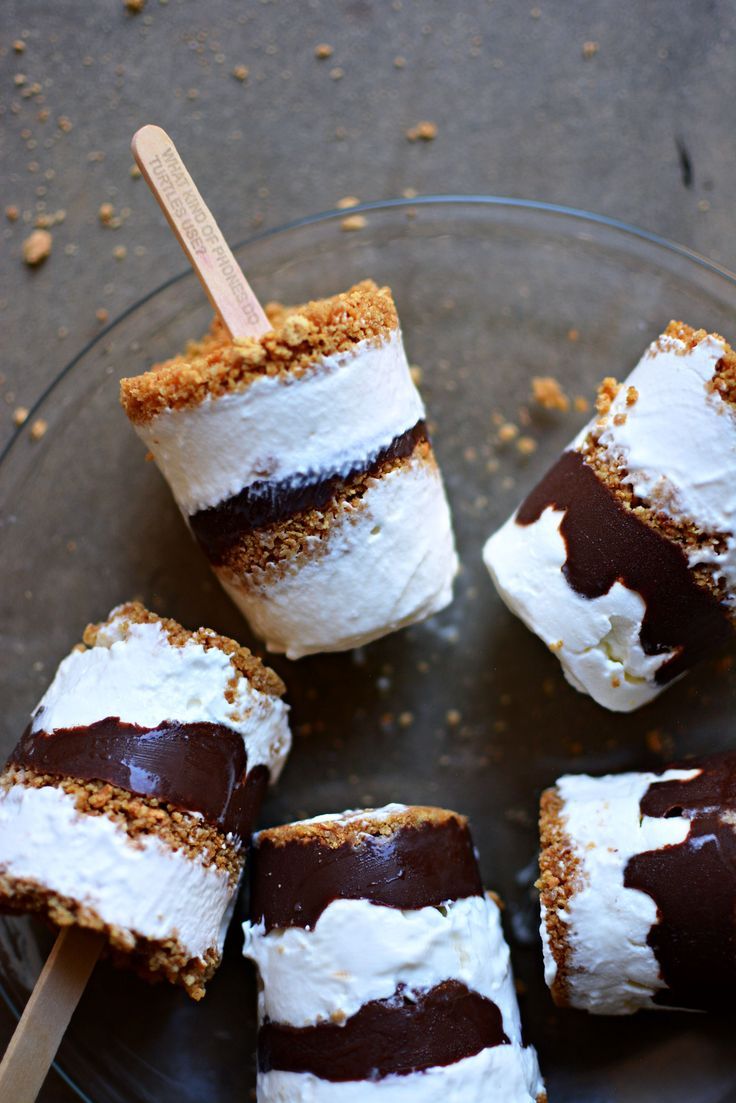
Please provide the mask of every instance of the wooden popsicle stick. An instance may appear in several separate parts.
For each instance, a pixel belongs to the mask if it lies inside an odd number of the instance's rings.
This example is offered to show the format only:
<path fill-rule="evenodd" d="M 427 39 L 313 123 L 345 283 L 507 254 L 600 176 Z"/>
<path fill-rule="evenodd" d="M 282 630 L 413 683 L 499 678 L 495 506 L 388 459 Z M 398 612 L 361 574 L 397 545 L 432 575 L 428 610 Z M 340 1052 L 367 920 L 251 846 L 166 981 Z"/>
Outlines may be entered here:
<path fill-rule="evenodd" d="M 233 255 L 213 216 L 207 207 L 169 136 L 159 126 L 147 125 L 137 131 L 132 140 L 132 150 L 135 160 L 197 275 L 212 305 L 232 337 L 258 336 L 272 328 L 260 304 Z"/>
<path fill-rule="evenodd" d="M 43 1084 L 63 1036 L 105 942 L 105 934 L 74 926 L 61 929 L 0 1064 L 0 1103 L 34 1103 Z"/>

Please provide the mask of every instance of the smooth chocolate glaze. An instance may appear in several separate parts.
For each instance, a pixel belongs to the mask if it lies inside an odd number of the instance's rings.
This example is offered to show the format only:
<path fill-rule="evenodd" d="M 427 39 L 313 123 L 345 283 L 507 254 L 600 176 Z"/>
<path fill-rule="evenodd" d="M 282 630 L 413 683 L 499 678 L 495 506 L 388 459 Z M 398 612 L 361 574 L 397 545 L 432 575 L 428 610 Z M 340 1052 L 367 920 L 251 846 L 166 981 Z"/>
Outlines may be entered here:
<path fill-rule="evenodd" d="M 259 1068 L 263 1072 L 277 1070 L 312 1074 L 321 1079 L 336 1082 L 380 1079 L 390 1075 L 407 1075 L 436 1066 L 448 1066 L 488 1048 L 510 1043 L 504 1032 L 501 1013 L 496 1004 L 455 980 L 448 980 L 428 990 L 410 991 L 403 985 L 389 999 L 369 1001 L 342 1025 L 330 1022 L 299 1028 L 267 1021 L 259 1030 L 258 1051 Z"/>
<path fill-rule="evenodd" d="M 427 906 L 439 906 L 448 901 L 483 894 L 482 882 L 468 826 L 452 817 L 440 823 L 427 822 L 415 827 L 400 827 L 388 836 L 359 835 L 355 841 L 331 848 L 315 838 L 297 838 L 279 846 L 264 838 L 253 851 L 251 873 L 251 916 L 254 923 L 264 922 L 267 930 L 289 927 L 313 927 L 326 907 L 336 899 L 362 899 L 399 909 L 415 909 Z"/>
<path fill-rule="evenodd" d="M 207 722 L 187 723 L 167 721 L 152 729 L 124 722 L 116 717 L 108 717 L 87 726 L 32 732 L 29 725 L 9 759 L 9 763 L 45 774 L 106 782 L 140 796 L 156 798 L 187 811 L 200 813 L 208 823 L 245 841 L 249 840 L 259 808 L 268 784 L 268 769 L 261 764 L 247 771 L 247 757 L 242 736 L 226 726 Z"/>
<path fill-rule="evenodd" d="M 693 1009 L 733 1011 L 736 988 L 736 753 L 729 752 L 698 762 L 681 764 L 682 769 L 700 768 L 702 772 L 690 781 L 671 780 L 652 783 L 640 802 L 640 814 L 659 818 L 682 816 L 691 822 L 685 842 L 634 855 L 626 866 L 624 885 L 646 892 L 657 904 L 658 920 L 649 933 L 648 942 L 656 956 L 666 988 L 655 993 L 654 1002 L 662 1005 Z M 724 822 L 724 816 L 733 817 L 732 822 Z"/>
<path fill-rule="evenodd" d="M 419 443 L 427 439 L 426 423 L 421 419 L 417 424 L 395 438 L 385 447 L 356 463 L 346 471 L 330 474 L 310 472 L 280 481 L 263 480 L 254 482 L 232 497 L 210 508 L 198 511 L 189 518 L 192 531 L 211 562 L 216 565 L 221 564 L 227 553 L 240 537 L 259 528 L 286 520 L 297 513 L 313 509 L 323 510 L 344 485 L 357 475 L 372 475 L 387 461 L 409 457 Z"/>
<path fill-rule="evenodd" d="M 568 554 L 562 571 L 572 589 L 590 600 L 606 594 L 617 581 L 640 594 L 646 606 L 639 638 L 644 652 L 650 656 L 673 651 L 674 655 L 656 670 L 655 680 L 664 685 L 682 673 L 710 651 L 731 638 L 733 631 L 729 618 L 717 599 L 695 583 L 683 550 L 628 512 L 595 474 L 579 452 L 566 451 L 521 505 L 515 520 L 523 526 L 537 521 L 547 506 L 565 512 L 560 528 Z"/>

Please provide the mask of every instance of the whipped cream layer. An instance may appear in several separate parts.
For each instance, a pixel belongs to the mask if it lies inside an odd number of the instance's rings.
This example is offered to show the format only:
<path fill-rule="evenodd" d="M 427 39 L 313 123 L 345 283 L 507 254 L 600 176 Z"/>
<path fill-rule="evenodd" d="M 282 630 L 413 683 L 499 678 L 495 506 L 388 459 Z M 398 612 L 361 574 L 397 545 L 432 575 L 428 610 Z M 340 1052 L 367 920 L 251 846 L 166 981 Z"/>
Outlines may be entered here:
<path fill-rule="evenodd" d="M 229 655 L 215 646 L 206 648 L 191 638 L 181 646 L 172 644 L 161 624 L 128 622 L 124 614 L 113 612 L 110 622 L 98 629 L 95 647 L 73 651 L 61 662 L 54 679 L 33 714 L 32 732 L 87 726 L 107 717 L 116 717 L 125 723 L 153 729 L 166 720 L 188 723 L 207 722 L 231 728 L 242 736 L 250 769 L 260 764 L 268 767 L 272 781 L 280 775 L 291 745 L 287 705 L 280 699 L 257 690 L 233 668 Z"/>
<path fill-rule="evenodd" d="M 448 1066 L 435 1067 L 405 1076 L 390 1076 L 379 1080 L 336 1083 L 320 1079 L 311 1074 L 275 1071 L 260 1074 L 258 1078 L 258 1103 L 345 1103 L 346 1098 L 354 1103 L 450 1103 L 543 1103 L 547 1098 L 533 1049 L 518 1050 L 509 1046 L 495 1046 Z"/>
<path fill-rule="evenodd" d="M 624 885 L 626 866 L 634 855 L 683 843 L 690 829 L 690 821 L 682 816 L 664 818 L 641 815 L 640 804 L 650 786 L 658 782 L 691 780 L 700 771 L 671 769 L 659 774 L 645 772 L 599 777 L 563 776 L 555 786 L 562 801 L 561 822 L 571 849 L 571 859 L 576 865 L 573 888 L 566 907 L 555 914 L 565 926 L 565 952 L 564 999 L 568 1005 L 597 1014 L 620 1015 L 658 1006 L 652 1001 L 656 992 L 665 987 L 658 962 L 647 938 L 658 917 L 656 904 L 649 894 Z M 549 917 L 543 904 L 541 925 L 547 985 L 554 986 L 558 969 L 547 927 Z"/>
<path fill-rule="evenodd" d="M 0 792 L 0 871 L 5 876 L 27 881 L 89 907 L 108 925 L 120 928 L 133 941 L 142 938 L 160 941 L 175 940 L 188 956 L 204 961 L 208 949 L 221 952 L 237 889 L 224 871 L 187 856 L 183 850 L 174 850 L 154 836 L 140 836 L 134 841 L 106 815 L 91 815 L 77 811 L 74 797 L 55 787 L 31 788 L 18 784 Z"/>
<path fill-rule="evenodd" d="M 356 647 L 429 616 L 447 606 L 452 601 L 452 583 L 458 567 L 449 511 L 440 474 L 434 464 L 414 460 L 369 483 L 358 508 L 341 516 L 323 539 L 311 538 L 306 552 L 295 556 L 293 562 L 274 571 L 254 571 L 242 580 L 224 569 L 217 570 L 222 584 L 270 651 L 285 653 L 291 660 L 320 651 L 336 651 Z"/>
<path fill-rule="evenodd" d="M 365 340 L 346 351 L 322 358 L 302 375 L 273 375 L 254 380 L 245 390 L 207 398 L 195 407 L 168 409 L 135 428 L 155 458 L 185 516 L 221 503 L 257 481 L 279 482 L 322 474 L 335 475 L 347 473 L 359 460 L 370 457 L 424 417 L 424 407 L 410 374 L 399 329 L 383 341 Z"/>

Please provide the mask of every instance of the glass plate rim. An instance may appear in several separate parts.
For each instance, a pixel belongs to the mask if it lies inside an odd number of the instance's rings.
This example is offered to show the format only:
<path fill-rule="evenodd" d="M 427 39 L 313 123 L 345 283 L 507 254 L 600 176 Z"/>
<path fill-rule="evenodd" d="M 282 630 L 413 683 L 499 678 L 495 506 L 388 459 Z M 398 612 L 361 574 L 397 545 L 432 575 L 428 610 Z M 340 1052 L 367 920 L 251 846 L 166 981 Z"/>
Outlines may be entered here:
<path fill-rule="evenodd" d="M 503 208 L 562 216 L 574 223 L 586 223 L 618 231 L 625 235 L 658 247 L 724 279 L 736 288 L 736 273 L 685 245 L 621 219 L 572 206 L 537 200 L 484 194 L 436 193 L 410 198 L 394 198 L 362 202 L 350 208 L 350 214 L 433 206 L 446 207 L 470 206 Z M 132 303 L 82 346 L 46 386 L 32 405 L 27 420 L 29 425 L 56 388 L 85 356 L 108 337 L 117 326 L 158 295 L 190 275 L 192 270 L 187 266 Z M 247 236 L 231 246 L 235 252 L 261 241 L 303 228 L 345 218 L 345 209 L 332 208 L 309 214 Z M 55 1073 L 82 1103 L 95 1102 L 64 1070 L 59 1061 L 54 1061 L 52 1067 Z M 15 430 L 0 451 L 0 467 L 24 435 L 25 425 Z M 0 979 L 0 998 L 15 1019 L 19 1020 L 21 1011 Z"/>

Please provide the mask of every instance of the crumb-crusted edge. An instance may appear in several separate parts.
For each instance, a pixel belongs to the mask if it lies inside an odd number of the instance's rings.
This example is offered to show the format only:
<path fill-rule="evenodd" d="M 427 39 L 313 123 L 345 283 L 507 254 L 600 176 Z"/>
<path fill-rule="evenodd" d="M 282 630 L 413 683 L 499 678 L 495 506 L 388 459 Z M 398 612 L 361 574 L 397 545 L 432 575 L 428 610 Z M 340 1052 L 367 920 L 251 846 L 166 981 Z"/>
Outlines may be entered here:
<path fill-rule="evenodd" d="M 720 334 L 702 329 L 697 330 L 681 321 L 672 319 L 664 332 L 665 337 L 680 340 L 685 346 L 684 352 L 689 352 L 709 336 L 723 344 L 723 354 L 717 362 L 709 388 L 718 393 L 722 399 L 732 405 L 736 405 L 736 352 L 732 347 Z"/>
<path fill-rule="evenodd" d="M 453 811 L 433 806 L 409 806 L 396 810 L 390 810 L 380 817 L 374 814 L 382 810 L 368 809 L 344 812 L 327 821 L 291 823 L 263 830 L 253 837 L 256 848 L 265 841 L 279 847 L 294 843 L 307 844 L 315 841 L 334 849 L 348 843 L 356 843 L 366 836 L 389 836 L 403 828 L 420 828 L 427 825 L 439 827 L 453 820 L 466 829 L 468 824 L 467 818 Z"/>
<path fill-rule="evenodd" d="M 0 912 L 8 914 L 35 914 L 56 928 L 75 926 L 103 933 L 107 941 L 109 954 L 115 965 L 133 970 L 143 979 L 154 983 L 164 980 L 183 988 L 192 999 L 198 1002 L 205 994 L 205 987 L 220 963 L 221 955 L 216 947 L 209 947 L 203 958 L 192 958 L 176 938 L 161 940 L 151 939 L 135 931 L 108 923 L 92 908 L 70 897 L 58 894 L 30 878 L 16 878 L 0 867 Z"/>
<path fill-rule="evenodd" d="M 215 648 L 228 655 L 237 677 L 242 677 L 256 690 L 269 696 L 278 697 L 283 695 L 286 688 L 281 678 L 256 655 L 233 639 L 217 634 L 214 630 L 203 627 L 193 631 L 185 628 L 175 620 L 160 616 L 150 611 L 139 601 L 130 601 L 114 608 L 106 620 L 96 624 L 89 624 L 83 634 L 83 645 L 90 648 L 97 645 L 98 633 L 114 624 L 126 634 L 130 624 L 159 624 L 166 634 L 171 645 L 175 647 L 183 647 L 191 641 L 206 649 Z"/>
<path fill-rule="evenodd" d="M 561 1007 L 570 1006 L 569 987 L 570 928 L 560 914 L 568 913 L 571 899 L 582 889 L 582 873 L 579 859 L 567 830 L 563 812 L 564 802 L 557 788 L 546 789 L 541 796 L 539 826 L 540 833 L 539 878 L 535 884 L 539 891 L 543 920 L 546 930 L 549 948 L 557 966 L 555 978 L 550 988 L 554 1002 Z"/>
<path fill-rule="evenodd" d="M 349 350 L 362 341 L 380 343 L 398 327 L 398 318 L 390 289 L 366 280 L 338 295 L 292 307 L 274 303 L 266 308 L 273 329 L 260 336 L 230 339 L 219 320 L 215 320 L 209 333 L 199 341 L 190 343 L 185 353 L 155 366 L 144 374 L 120 380 L 120 401 L 133 424 L 145 424 L 166 409 L 179 409 L 197 406 L 206 398 L 244 390 L 256 379 L 266 376 L 300 376 L 322 358 Z"/>
<path fill-rule="evenodd" d="M 367 504 L 367 492 L 384 478 L 398 470 L 408 470 L 419 465 L 427 466 L 439 473 L 430 441 L 425 438 L 418 442 L 409 456 L 392 458 L 366 472 L 360 472 L 339 483 L 326 506 L 302 511 L 275 523 L 262 526 L 238 538 L 214 568 L 224 576 L 229 585 L 247 587 L 251 582 L 257 587 L 272 583 L 308 558 L 312 560 L 328 551 L 330 535 L 342 524 L 356 521 Z"/>
<path fill-rule="evenodd" d="M 46 774 L 13 764 L 12 759 L 0 774 L 0 791 L 7 791 L 17 784 L 29 789 L 55 788 L 73 798 L 76 811 L 85 816 L 104 816 L 124 831 L 133 846 L 140 846 L 145 838 L 154 838 L 169 849 L 182 854 L 188 859 L 226 874 L 233 888 L 237 885 L 243 870 L 247 843 L 227 838 L 223 833 L 196 814 L 182 810 L 171 804 L 153 797 L 144 797 L 97 779 L 86 781 L 75 777 Z"/>

